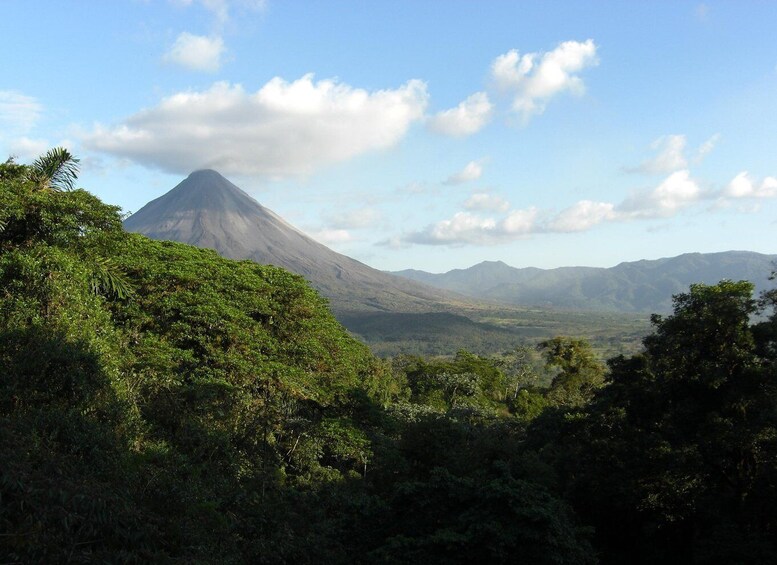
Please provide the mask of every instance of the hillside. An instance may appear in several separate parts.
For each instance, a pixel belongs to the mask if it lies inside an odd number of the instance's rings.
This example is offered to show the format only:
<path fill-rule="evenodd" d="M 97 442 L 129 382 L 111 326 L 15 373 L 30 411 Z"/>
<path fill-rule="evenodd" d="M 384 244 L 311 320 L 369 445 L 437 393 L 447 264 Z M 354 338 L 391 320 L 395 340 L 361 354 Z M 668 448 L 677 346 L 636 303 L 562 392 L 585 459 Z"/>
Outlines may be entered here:
<path fill-rule="evenodd" d="M 333 310 L 337 312 L 369 311 L 416 312 L 441 310 L 457 302 L 457 298 L 440 290 L 382 272 L 330 249 L 314 240 L 289 224 L 276 214 L 262 205 L 214 170 L 201 170 L 194 172 L 170 191 L 149 203 L 124 221 L 125 229 L 159 240 L 170 240 L 216 250 L 223 257 L 235 259 L 250 259 L 259 263 L 279 266 L 303 276 L 330 301 Z"/>
<path fill-rule="evenodd" d="M 685 290 L 689 284 L 698 282 L 712 284 L 724 279 L 753 281 L 758 292 L 772 287 L 768 278 L 777 260 L 777 255 L 767 255 L 743 251 L 730 251 L 718 253 L 691 253 L 669 258 L 622 263 L 612 268 L 568 267 L 547 270 L 535 268 L 514 268 L 502 262 L 484 262 L 467 269 L 457 269 L 439 275 L 415 270 L 398 271 L 393 274 L 479 299 L 491 300 L 507 304 L 577 310 L 646 313 L 671 311 L 672 296 Z"/>
<path fill-rule="evenodd" d="M 194 172 L 172 190 L 148 204 L 124 221 L 124 228 L 158 240 L 173 240 L 215 250 L 222 256 L 281 266 L 303 276 L 328 299 L 337 319 L 381 355 L 395 355 L 401 353 L 452 354 L 464 347 L 483 354 L 504 351 L 518 343 L 535 342 L 560 333 L 585 336 L 601 351 L 610 354 L 632 350 L 647 330 L 646 320 L 587 317 L 583 320 L 573 314 L 544 308 L 530 310 L 510 304 L 489 304 L 463 295 L 468 284 L 457 285 L 445 290 L 428 285 L 423 277 L 419 282 L 381 272 L 327 248 L 290 225 L 215 171 L 203 170 Z M 513 269 L 501 263 L 484 263 L 472 283 L 484 288 L 514 280 Z M 622 332 L 625 342 L 615 336 L 613 327 Z M 426 275 L 434 285 L 435 275 Z"/>
<path fill-rule="evenodd" d="M 377 398 L 389 383 L 379 362 L 335 320 L 323 299 L 299 276 L 280 268 L 221 258 L 215 252 L 178 243 L 157 241 L 123 231 L 117 207 L 106 205 L 84 190 L 61 190 L 30 181 L 27 167 L 0 163 L 0 320 L 0 500 L 0 561 L 7 563 L 108 562 L 260 562 L 269 552 L 243 540 L 273 540 L 273 532 L 256 533 L 266 511 L 273 521 L 281 520 L 278 499 L 287 488 L 343 479 L 365 465 L 344 452 L 335 458 L 319 446 L 339 441 L 360 441 L 363 433 L 356 430 L 351 407 Z M 300 560 L 282 557 L 285 548 L 274 548 L 276 562 Z"/>
<path fill-rule="evenodd" d="M 636 355 L 614 357 L 605 365 L 587 341 L 562 335 L 487 358 L 463 349 L 446 359 L 406 356 L 383 362 L 345 332 L 303 277 L 276 267 L 222 258 L 214 251 L 124 232 L 117 208 L 61 183 L 61 164 L 74 164 L 66 150 L 50 152 L 32 166 L 0 163 L 0 395 L 0 563 L 181 563 L 410 564 L 533 563 L 776 563 L 777 393 L 773 383 L 777 358 L 777 289 L 767 293 L 759 307 L 752 299 L 752 283 L 695 284 L 674 298 L 672 315 L 653 318 L 654 329 Z M 401 314 L 424 340 L 423 330 L 481 332 L 487 342 L 502 332 L 497 309 L 486 324 L 449 314 Z M 373 317 L 392 339 L 390 313 L 362 313 L 362 323 Z"/>

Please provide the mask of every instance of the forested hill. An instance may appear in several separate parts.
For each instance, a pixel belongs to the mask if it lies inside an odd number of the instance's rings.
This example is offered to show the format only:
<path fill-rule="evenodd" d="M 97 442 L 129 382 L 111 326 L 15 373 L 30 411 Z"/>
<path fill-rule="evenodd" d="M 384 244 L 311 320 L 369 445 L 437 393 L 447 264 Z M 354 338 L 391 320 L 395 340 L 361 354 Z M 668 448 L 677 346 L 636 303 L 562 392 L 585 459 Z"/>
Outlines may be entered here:
<path fill-rule="evenodd" d="M 463 350 L 448 358 L 399 357 L 381 361 L 347 334 L 303 277 L 275 267 L 221 258 L 216 252 L 178 243 L 155 241 L 123 230 L 118 209 L 73 186 L 78 164 L 66 150 L 53 150 L 29 166 L 0 162 L 0 563 L 418 564 L 531 564 L 777 563 L 777 289 L 755 301 L 749 281 L 696 284 L 674 298 L 672 315 L 655 317 L 642 352 L 603 363 L 584 340 L 560 336 L 488 358 Z"/>
<path fill-rule="evenodd" d="M 0 520 L 0 562 L 169 562 L 237 562 L 236 539 L 244 539 L 243 558 L 256 563 L 263 544 L 281 533 L 260 534 L 281 486 L 342 479 L 354 468 L 363 468 L 364 434 L 355 427 L 354 411 L 392 393 L 382 365 L 334 319 L 324 300 L 301 277 L 280 268 L 223 259 L 213 251 L 171 242 L 158 242 L 123 230 L 117 207 L 106 205 L 84 190 L 71 190 L 76 163 L 64 149 L 47 154 L 32 167 L 0 163 Z"/>
<path fill-rule="evenodd" d="M 612 268 L 568 267 L 554 269 L 516 268 L 501 262 L 483 262 L 467 269 L 456 269 L 440 275 L 416 270 L 397 271 L 393 274 L 480 299 L 487 299 L 514 305 L 541 306 L 580 310 L 634 312 L 670 312 L 672 305 L 672 296 L 685 290 L 690 284 L 699 282 L 713 284 L 724 279 L 753 281 L 758 293 L 771 287 L 768 278 L 774 266 L 777 256 L 744 251 L 730 251 L 718 253 L 691 253 L 669 258 L 622 263 Z"/>

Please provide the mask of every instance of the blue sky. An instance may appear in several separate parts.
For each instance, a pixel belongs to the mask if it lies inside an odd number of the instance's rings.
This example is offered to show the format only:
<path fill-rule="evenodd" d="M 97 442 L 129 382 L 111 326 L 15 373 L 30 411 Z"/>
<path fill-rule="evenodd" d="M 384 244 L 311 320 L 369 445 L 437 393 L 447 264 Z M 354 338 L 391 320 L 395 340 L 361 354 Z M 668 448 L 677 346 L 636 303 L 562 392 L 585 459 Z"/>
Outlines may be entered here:
<path fill-rule="evenodd" d="M 484 260 L 501 260 L 518 267 L 611 266 L 623 261 L 735 249 L 776 253 L 777 200 L 777 2 L 589 2 L 411 1 L 151 0 L 73 1 L 1 0 L 4 14 L 0 24 L 0 153 L 27 162 L 50 146 L 65 145 L 82 159 L 81 186 L 130 212 L 172 188 L 195 168 L 215 168 L 294 225 L 333 248 L 380 269 L 416 268 L 437 272 L 467 267 Z"/>

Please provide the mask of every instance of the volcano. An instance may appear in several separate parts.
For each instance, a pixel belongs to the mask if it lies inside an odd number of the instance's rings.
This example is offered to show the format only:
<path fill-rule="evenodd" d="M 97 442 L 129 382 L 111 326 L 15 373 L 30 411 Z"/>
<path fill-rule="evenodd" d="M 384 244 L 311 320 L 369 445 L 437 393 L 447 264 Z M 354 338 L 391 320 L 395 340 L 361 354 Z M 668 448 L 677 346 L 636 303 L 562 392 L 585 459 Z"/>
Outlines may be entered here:
<path fill-rule="evenodd" d="M 259 263 L 279 266 L 303 276 L 323 295 L 327 297 L 335 313 L 380 311 L 387 312 L 425 312 L 446 310 L 448 306 L 459 301 L 454 295 L 422 284 L 385 273 L 332 250 L 309 237 L 260 204 L 241 189 L 214 170 L 200 170 L 194 172 L 166 194 L 150 202 L 123 222 L 125 229 L 159 240 L 171 240 L 214 250 L 224 257 L 235 259 L 250 259 Z"/>

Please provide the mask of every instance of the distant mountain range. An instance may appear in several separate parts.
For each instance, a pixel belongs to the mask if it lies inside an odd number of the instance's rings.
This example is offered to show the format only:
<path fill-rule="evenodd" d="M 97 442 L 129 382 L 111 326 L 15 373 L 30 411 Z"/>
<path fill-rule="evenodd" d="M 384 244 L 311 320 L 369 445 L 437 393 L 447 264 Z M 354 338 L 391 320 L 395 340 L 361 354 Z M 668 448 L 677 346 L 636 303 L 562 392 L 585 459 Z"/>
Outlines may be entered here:
<path fill-rule="evenodd" d="M 671 299 L 673 294 L 687 291 L 690 284 L 698 282 L 712 284 L 724 279 L 740 280 L 745 279 L 755 283 L 757 293 L 775 284 L 767 278 L 776 267 L 777 256 L 743 251 L 729 251 L 717 253 L 691 253 L 669 258 L 622 263 L 612 268 L 566 267 L 546 270 L 537 268 L 514 268 L 500 261 L 492 262 L 486 261 L 469 268 L 453 270 L 440 275 L 417 270 L 398 271 L 393 274 L 467 296 L 514 305 L 547 307 L 562 309 L 621 312 L 669 312 L 672 306 Z"/>
<path fill-rule="evenodd" d="M 501 351 L 513 344 L 570 332 L 591 337 L 603 351 L 617 352 L 632 345 L 647 326 L 643 313 L 669 311 L 672 294 L 685 291 L 692 282 L 716 282 L 723 278 L 752 280 L 760 290 L 769 286 L 768 275 L 777 256 L 743 252 L 683 255 L 675 258 L 621 264 L 611 269 L 573 267 L 545 270 L 533 268 L 517 269 L 500 262 L 485 262 L 467 269 L 438 274 L 410 270 L 393 273 L 382 272 L 332 250 L 299 231 L 214 170 L 195 171 L 166 194 L 154 200 L 124 221 L 125 229 L 161 240 L 171 240 L 213 249 L 227 258 L 244 259 L 280 266 L 305 277 L 328 300 L 336 316 L 349 329 L 382 353 L 414 352 L 428 354 L 454 353 L 461 346 L 485 353 Z M 613 315 L 567 313 L 560 310 L 607 311 Z M 622 312 L 640 313 L 636 319 Z M 623 336 L 611 335 L 617 329 Z"/>
<path fill-rule="evenodd" d="M 260 263 L 280 266 L 303 276 L 329 300 L 334 312 L 419 312 L 442 311 L 457 303 L 457 299 L 448 292 L 380 271 L 334 251 L 315 241 L 283 220 L 214 170 L 200 170 L 193 173 L 166 194 L 150 202 L 124 221 L 125 229 L 159 240 L 170 240 L 216 250 L 220 255 L 235 259 L 250 259 Z"/>

